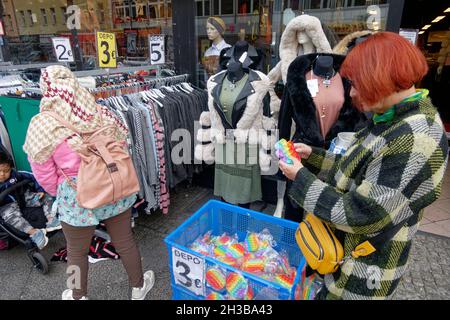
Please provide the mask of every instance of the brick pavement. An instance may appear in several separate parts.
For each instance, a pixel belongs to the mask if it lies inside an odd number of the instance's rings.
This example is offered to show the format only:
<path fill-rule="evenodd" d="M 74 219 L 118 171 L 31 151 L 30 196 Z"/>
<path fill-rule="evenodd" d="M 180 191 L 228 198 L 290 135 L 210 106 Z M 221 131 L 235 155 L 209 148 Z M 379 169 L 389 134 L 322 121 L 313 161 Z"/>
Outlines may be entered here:
<path fill-rule="evenodd" d="M 171 299 L 171 291 L 167 249 L 163 241 L 164 237 L 170 233 L 183 222 L 205 202 L 212 197 L 212 190 L 196 187 L 187 189 L 180 188 L 176 194 L 172 193 L 171 203 L 172 213 L 166 216 L 157 213 L 147 216 L 141 216 L 136 220 L 135 236 L 142 254 L 144 270 L 151 269 L 155 271 L 156 277 L 155 287 L 148 296 L 150 300 Z M 407 274 L 401 282 L 395 295 L 395 299 L 416 299 L 420 300 L 437 299 L 450 299 L 450 238 L 442 237 L 427 233 L 419 232 L 414 241 Z M 52 263 L 50 273 L 46 275 L 42 275 L 32 268 L 22 248 L 17 247 L 9 251 L 0 252 L 0 299 L 39 299 L 58 300 L 65 286 L 65 263 Z M 103 261 L 90 265 L 89 284 L 89 295 L 91 299 L 110 300 L 126 299 L 129 293 L 126 274 L 118 261 Z M 52 239 L 49 245 L 43 253 L 49 260 L 53 252 L 65 245 L 64 237 L 60 232 Z M 274 206 L 269 206 L 263 211 L 267 213 L 273 212 Z M 252 209 L 259 209 L 255 205 Z"/>

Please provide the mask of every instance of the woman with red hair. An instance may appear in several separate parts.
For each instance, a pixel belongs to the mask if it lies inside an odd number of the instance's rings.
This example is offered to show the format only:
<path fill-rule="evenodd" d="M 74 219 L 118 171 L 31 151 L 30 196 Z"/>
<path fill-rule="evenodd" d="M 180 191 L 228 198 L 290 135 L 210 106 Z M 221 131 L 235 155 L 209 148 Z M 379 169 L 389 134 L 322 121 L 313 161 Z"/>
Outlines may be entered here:
<path fill-rule="evenodd" d="M 448 143 L 439 114 L 432 104 L 426 89 L 416 89 L 415 85 L 424 77 L 428 69 L 426 61 L 420 50 L 395 33 L 381 32 L 370 36 L 351 50 L 341 68 L 341 74 L 352 82 L 351 94 L 354 104 L 358 109 L 374 114 L 367 127 L 356 133 L 352 144 L 344 155 L 337 155 L 321 149 L 302 144 L 295 145 L 302 158 L 302 162 L 294 160 L 292 166 L 280 161 L 280 167 L 285 176 L 294 181 L 288 195 L 303 208 L 331 226 L 344 248 L 344 258 L 338 271 L 324 276 L 324 285 L 315 299 L 390 299 L 405 272 L 412 241 L 423 215 L 423 209 L 439 198 L 442 182 L 448 159 Z M 353 257 L 351 253 L 360 243 L 372 240 L 375 251 L 365 256 Z"/>

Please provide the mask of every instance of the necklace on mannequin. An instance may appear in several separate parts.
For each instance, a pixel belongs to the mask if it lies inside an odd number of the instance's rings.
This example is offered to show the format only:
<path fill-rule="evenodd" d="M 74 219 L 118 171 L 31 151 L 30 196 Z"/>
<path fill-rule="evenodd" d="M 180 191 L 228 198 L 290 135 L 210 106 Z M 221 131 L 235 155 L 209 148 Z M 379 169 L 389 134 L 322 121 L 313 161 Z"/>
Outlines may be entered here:
<path fill-rule="evenodd" d="M 314 75 L 322 79 L 323 86 L 324 85 L 327 89 L 330 86 L 332 81 L 330 80 L 336 75 L 336 71 L 333 69 L 331 74 L 328 74 L 324 76 L 320 75 L 318 75 L 312 70 L 311 75 L 311 79 L 312 79 L 312 75 L 314 72 Z"/>

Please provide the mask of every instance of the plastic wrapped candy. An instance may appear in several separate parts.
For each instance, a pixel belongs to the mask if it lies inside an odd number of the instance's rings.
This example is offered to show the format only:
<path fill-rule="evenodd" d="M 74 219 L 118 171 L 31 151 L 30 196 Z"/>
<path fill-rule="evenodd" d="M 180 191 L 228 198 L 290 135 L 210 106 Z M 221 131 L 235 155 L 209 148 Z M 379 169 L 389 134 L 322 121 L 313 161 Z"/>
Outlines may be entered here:
<path fill-rule="evenodd" d="M 230 256 L 236 259 L 242 258 L 243 257 L 245 253 L 245 249 L 243 245 L 239 243 L 236 243 L 231 245 L 227 248 L 226 255 L 229 256 Z"/>
<path fill-rule="evenodd" d="M 227 233 L 224 233 L 220 236 L 214 237 L 212 240 L 213 243 L 217 246 L 228 246 L 230 245 L 238 242 L 237 239 L 238 239 L 236 234 L 233 236 L 228 235 Z"/>
<path fill-rule="evenodd" d="M 276 247 L 276 242 L 268 229 L 266 228 L 267 229 L 263 229 L 258 235 L 259 240 L 261 241 L 262 245 L 267 246 Z"/>
<path fill-rule="evenodd" d="M 254 292 L 251 286 L 249 284 L 246 295 L 244 296 L 244 300 L 253 300 L 254 298 Z"/>
<path fill-rule="evenodd" d="M 255 252 L 259 250 L 260 242 L 260 238 L 259 240 L 258 234 L 254 233 L 248 233 L 246 238 L 244 242 L 245 244 L 245 246 L 248 252 Z"/>
<path fill-rule="evenodd" d="M 247 272 L 254 273 L 260 273 L 264 271 L 265 264 L 263 259 L 259 258 L 256 258 L 252 259 L 245 259 L 242 264 L 241 267 L 242 270 Z"/>
<path fill-rule="evenodd" d="M 226 246 L 217 246 L 219 247 L 215 247 L 213 251 L 215 257 L 222 257 L 226 256 L 228 249 Z"/>
<path fill-rule="evenodd" d="M 231 298 L 236 299 L 244 299 L 248 291 L 248 283 L 246 279 L 240 274 L 233 272 L 227 276 L 226 283 L 226 287 L 227 291 Z"/>
<path fill-rule="evenodd" d="M 276 274 L 273 279 L 275 283 L 276 283 L 287 289 L 290 289 L 292 286 L 294 282 L 295 278 L 293 278 L 290 276 L 283 274 Z"/>
<path fill-rule="evenodd" d="M 217 257 L 216 259 L 221 262 L 226 264 L 235 268 L 239 268 L 240 266 L 240 260 L 236 259 L 232 257 L 224 256 L 220 257 Z"/>
<path fill-rule="evenodd" d="M 211 293 L 207 295 L 206 300 L 226 300 L 226 297 L 219 293 L 215 292 L 211 292 Z"/>
<path fill-rule="evenodd" d="M 284 251 L 278 254 L 277 261 L 280 268 L 278 269 L 280 269 L 279 273 L 289 274 L 290 270 L 290 265 L 288 256 L 286 252 Z"/>
<path fill-rule="evenodd" d="M 214 268 L 211 268 L 207 271 L 205 276 L 208 287 L 209 286 L 215 290 L 220 291 L 224 290 L 226 283 L 226 277 L 224 272 L 217 267 L 212 267 Z"/>

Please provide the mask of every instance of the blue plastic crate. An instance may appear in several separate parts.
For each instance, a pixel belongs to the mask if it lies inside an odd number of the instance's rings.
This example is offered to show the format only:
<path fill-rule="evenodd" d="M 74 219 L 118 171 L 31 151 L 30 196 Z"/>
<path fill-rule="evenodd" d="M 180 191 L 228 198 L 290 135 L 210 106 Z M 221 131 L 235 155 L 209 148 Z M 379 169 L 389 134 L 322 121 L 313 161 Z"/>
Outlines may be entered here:
<path fill-rule="evenodd" d="M 298 224 L 294 222 L 275 217 L 215 200 L 210 200 L 180 226 L 169 235 L 165 239 L 169 254 L 169 263 L 173 293 L 173 299 L 204 299 L 205 295 L 197 295 L 176 283 L 172 268 L 172 248 L 176 248 L 193 256 L 202 258 L 205 262 L 204 268 L 206 269 L 212 266 L 220 266 L 228 272 L 239 272 L 244 276 L 253 290 L 256 297 L 263 299 L 274 299 L 286 300 L 293 299 L 295 289 L 300 282 L 302 271 L 305 266 L 305 260 L 295 240 L 295 234 Z M 288 289 L 250 273 L 234 268 L 211 257 L 205 256 L 188 248 L 199 236 L 203 236 L 207 232 L 211 230 L 214 236 L 220 235 L 225 232 L 231 235 L 237 234 L 240 242 L 244 240 L 248 232 L 260 232 L 264 229 L 268 229 L 276 242 L 275 250 L 287 252 L 291 266 L 295 266 L 297 270 L 297 275 L 292 288 Z M 203 293 L 207 295 L 207 290 Z"/>

